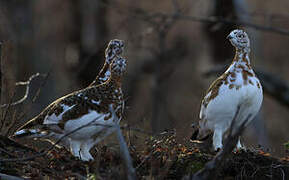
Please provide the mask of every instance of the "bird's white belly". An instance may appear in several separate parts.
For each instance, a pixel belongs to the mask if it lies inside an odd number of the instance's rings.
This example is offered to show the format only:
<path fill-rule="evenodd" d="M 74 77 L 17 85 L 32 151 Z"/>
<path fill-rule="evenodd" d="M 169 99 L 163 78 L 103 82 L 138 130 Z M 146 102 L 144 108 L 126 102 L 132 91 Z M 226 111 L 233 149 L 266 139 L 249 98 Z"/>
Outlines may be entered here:
<path fill-rule="evenodd" d="M 89 113 L 79 118 L 67 121 L 64 127 L 65 134 L 66 133 L 68 133 L 78 128 L 82 127 L 84 128 L 79 129 L 70 135 L 68 136 L 72 139 L 77 140 L 81 140 L 90 138 L 96 134 L 100 132 L 108 127 L 107 125 L 113 125 L 113 118 L 112 118 L 105 120 L 103 119 L 107 116 L 109 116 L 109 114 L 100 114 L 95 111 L 90 111 Z M 85 126 L 90 123 L 92 123 L 88 126 Z M 94 121 L 93 124 L 92 121 L 93 121 Z"/>
<path fill-rule="evenodd" d="M 250 85 L 246 85 L 237 90 L 238 89 L 229 89 L 228 86 L 223 86 L 220 88 L 219 95 L 212 100 L 210 102 L 205 110 L 205 115 L 207 123 L 206 127 L 212 130 L 218 128 L 225 129 L 229 128 L 232 121 L 237 110 L 237 107 L 240 106 L 240 111 L 237 124 L 240 125 L 248 117 L 249 113 L 251 116 L 250 120 L 252 120 L 258 112 L 261 106 L 263 98 L 262 89 L 255 86 Z"/>

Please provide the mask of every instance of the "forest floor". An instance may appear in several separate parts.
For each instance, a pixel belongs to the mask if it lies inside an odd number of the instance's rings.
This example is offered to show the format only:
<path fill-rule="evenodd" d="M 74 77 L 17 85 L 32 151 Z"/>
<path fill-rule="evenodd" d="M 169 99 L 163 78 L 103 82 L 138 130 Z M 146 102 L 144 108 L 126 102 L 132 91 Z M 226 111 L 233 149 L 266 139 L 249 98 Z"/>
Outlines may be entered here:
<path fill-rule="evenodd" d="M 87 162 L 83 162 L 73 157 L 70 153 L 63 149 L 54 149 L 46 153 L 40 153 L 30 147 L 21 145 L 4 137 L 0 137 L 0 175 L 7 175 L 24 178 L 33 179 L 126 179 L 124 165 L 117 148 L 111 148 L 107 146 L 99 147 L 94 161 Z M 178 143 L 174 132 L 153 137 L 149 137 L 144 144 L 144 148 L 138 150 L 132 146 L 129 147 L 131 155 L 138 179 L 181 179 L 185 176 L 194 173 L 203 168 L 206 163 L 214 158 L 215 153 L 210 153 L 197 146 L 197 143 L 189 142 L 182 144 Z M 261 150 L 247 150 L 245 151 L 233 152 L 228 156 L 219 169 L 216 179 L 272 179 L 276 180 L 289 179 L 289 156 L 282 158 L 276 158 Z"/>

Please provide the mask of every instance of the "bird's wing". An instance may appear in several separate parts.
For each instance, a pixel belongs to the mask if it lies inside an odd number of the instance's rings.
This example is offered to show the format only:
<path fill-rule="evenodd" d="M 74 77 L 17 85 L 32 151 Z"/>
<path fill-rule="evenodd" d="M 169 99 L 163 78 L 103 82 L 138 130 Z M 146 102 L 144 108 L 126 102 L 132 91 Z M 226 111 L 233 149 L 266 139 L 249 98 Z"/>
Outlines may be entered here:
<path fill-rule="evenodd" d="M 38 115 L 26 123 L 21 127 L 18 130 L 18 131 L 22 129 L 32 129 L 37 127 L 41 127 L 44 125 L 57 125 L 64 118 L 69 118 L 69 115 L 73 113 L 74 111 L 75 116 L 79 116 L 85 112 L 81 111 L 77 111 L 80 105 L 84 105 L 88 106 L 90 104 L 94 104 L 92 103 L 97 101 L 89 100 L 86 96 L 85 90 L 80 90 L 62 97 L 56 100 L 49 105 Z"/>
<path fill-rule="evenodd" d="M 201 107 L 199 117 L 201 119 L 205 119 L 207 106 L 208 106 L 211 95 L 211 91 L 209 91 L 205 96 L 202 101 L 201 103 Z"/>
<path fill-rule="evenodd" d="M 225 72 L 212 83 L 206 93 L 206 94 L 203 99 L 201 103 L 201 108 L 199 117 L 201 118 L 199 119 L 204 119 L 206 114 L 206 109 L 208 105 L 211 101 L 212 100 L 217 96 L 218 96 L 220 88 L 222 85 L 222 84 L 226 83 L 228 75 L 229 74 Z"/>

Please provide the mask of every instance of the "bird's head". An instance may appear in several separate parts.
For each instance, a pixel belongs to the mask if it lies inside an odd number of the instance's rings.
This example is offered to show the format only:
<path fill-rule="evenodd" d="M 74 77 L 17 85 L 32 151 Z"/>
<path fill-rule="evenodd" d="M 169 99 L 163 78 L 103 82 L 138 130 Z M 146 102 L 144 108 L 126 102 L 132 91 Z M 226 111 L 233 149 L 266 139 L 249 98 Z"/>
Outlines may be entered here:
<path fill-rule="evenodd" d="M 124 41 L 122 40 L 116 39 L 114 39 L 110 41 L 105 51 L 105 53 L 106 63 L 110 64 L 114 58 L 116 56 L 120 56 L 122 54 L 124 47 Z"/>
<path fill-rule="evenodd" d="M 242 30 L 238 29 L 234 30 L 227 36 L 227 37 L 233 46 L 237 48 L 237 50 L 244 50 L 242 49 L 249 50 L 250 48 L 250 41 L 248 36 L 246 32 Z"/>
<path fill-rule="evenodd" d="M 111 66 L 111 71 L 112 75 L 117 76 L 121 76 L 125 73 L 126 69 L 126 59 L 122 57 L 118 56 L 116 56 L 113 60 Z"/>

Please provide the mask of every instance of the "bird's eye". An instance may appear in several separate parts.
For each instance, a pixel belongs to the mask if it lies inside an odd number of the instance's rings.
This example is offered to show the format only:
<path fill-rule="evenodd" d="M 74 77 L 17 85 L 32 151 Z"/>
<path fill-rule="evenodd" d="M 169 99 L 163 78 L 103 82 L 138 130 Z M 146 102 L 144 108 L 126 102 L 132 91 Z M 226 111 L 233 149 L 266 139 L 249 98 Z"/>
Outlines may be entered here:
<path fill-rule="evenodd" d="M 244 38 L 244 36 L 245 35 L 242 34 L 238 35 L 238 38 Z"/>

